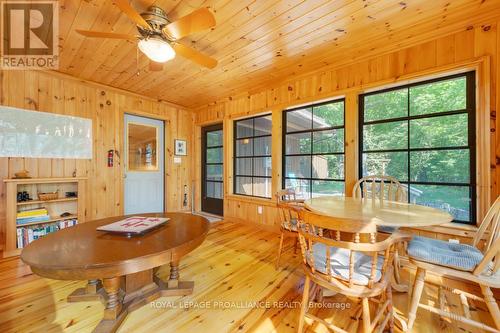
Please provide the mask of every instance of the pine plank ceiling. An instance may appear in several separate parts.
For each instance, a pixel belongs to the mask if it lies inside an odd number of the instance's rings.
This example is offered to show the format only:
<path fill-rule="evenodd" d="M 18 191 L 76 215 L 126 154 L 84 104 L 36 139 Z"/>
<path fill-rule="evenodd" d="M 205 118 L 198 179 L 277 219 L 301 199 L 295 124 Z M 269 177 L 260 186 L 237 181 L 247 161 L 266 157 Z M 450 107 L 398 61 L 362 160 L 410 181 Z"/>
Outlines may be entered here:
<path fill-rule="evenodd" d="M 135 42 L 121 40 L 86 38 L 76 33 L 74 29 L 84 29 L 135 34 L 137 27 L 109 0 L 60 0 L 60 26 L 61 54 L 59 71 L 83 79 L 123 89 L 188 107 L 195 107 L 238 93 L 257 91 L 269 85 L 307 72 L 348 63 L 372 55 L 379 54 L 468 28 L 474 24 L 479 24 L 500 14 L 500 0 L 492 0 L 295 0 L 132 0 L 132 5 L 140 12 L 153 3 L 165 10 L 172 21 L 198 8 L 207 7 L 215 14 L 217 26 L 210 30 L 189 36 L 181 41 L 217 59 L 219 63 L 215 69 L 206 69 L 180 57 L 166 63 L 161 72 L 150 72 L 148 59 L 138 51 Z"/>

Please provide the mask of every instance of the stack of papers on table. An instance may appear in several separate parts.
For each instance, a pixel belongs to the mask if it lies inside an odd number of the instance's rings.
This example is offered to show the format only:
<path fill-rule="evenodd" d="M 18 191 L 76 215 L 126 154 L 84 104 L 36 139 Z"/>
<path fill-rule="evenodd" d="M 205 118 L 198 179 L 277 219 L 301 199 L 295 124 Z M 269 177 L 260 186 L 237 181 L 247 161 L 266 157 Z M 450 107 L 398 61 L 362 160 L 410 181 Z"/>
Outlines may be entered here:
<path fill-rule="evenodd" d="M 169 218 L 153 217 L 146 217 L 134 216 L 123 220 L 112 223 L 107 225 L 101 226 L 96 229 L 99 231 L 104 231 L 108 232 L 121 233 L 131 235 L 141 234 L 160 226 L 165 223 L 169 220 Z"/>

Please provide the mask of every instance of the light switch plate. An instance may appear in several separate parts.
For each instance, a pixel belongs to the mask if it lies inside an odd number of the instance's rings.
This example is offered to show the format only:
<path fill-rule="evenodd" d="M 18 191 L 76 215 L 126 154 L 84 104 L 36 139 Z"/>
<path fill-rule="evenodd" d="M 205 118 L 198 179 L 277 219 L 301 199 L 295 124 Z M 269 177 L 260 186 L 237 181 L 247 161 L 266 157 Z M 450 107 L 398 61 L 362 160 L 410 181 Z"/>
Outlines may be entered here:
<path fill-rule="evenodd" d="M 182 157 L 174 157 L 174 164 L 181 164 L 182 159 L 180 158 Z"/>
<path fill-rule="evenodd" d="M 263 213 L 263 209 L 262 206 L 258 206 L 258 214 L 262 214 Z"/>

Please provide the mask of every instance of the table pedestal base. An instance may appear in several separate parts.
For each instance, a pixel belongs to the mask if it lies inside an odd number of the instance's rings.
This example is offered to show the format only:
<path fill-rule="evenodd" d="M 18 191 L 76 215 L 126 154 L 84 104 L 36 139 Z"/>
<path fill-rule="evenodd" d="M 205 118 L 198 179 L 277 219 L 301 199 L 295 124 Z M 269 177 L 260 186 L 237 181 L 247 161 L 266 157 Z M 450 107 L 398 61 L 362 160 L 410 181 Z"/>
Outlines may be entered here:
<path fill-rule="evenodd" d="M 103 287 L 101 282 L 98 280 L 89 280 L 87 286 L 83 288 L 79 288 L 72 292 L 67 298 L 68 302 L 93 301 L 99 301 L 106 305 L 107 299 L 107 295 Z"/>
<path fill-rule="evenodd" d="M 160 297 L 177 296 L 183 296 L 192 294 L 194 286 L 194 281 L 179 281 L 178 267 L 178 263 L 171 263 L 170 279 L 166 282 L 156 276 L 157 268 L 144 271 L 128 275 L 124 277 L 118 277 L 103 279 L 102 285 L 96 280 L 89 281 L 88 287 L 76 289 L 68 298 L 68 302 L 89 301 L 99 300 L 105 303 L 104 317 L 93 331 L 95 333 L 111 333 L 116 331 L 129 313 L 147 304 Z"/>
<path fill-rule="evenodd" d="M 155 282 L 158 286 L 160 290 L 161 297 L 178 296 L 185 296 L 189 295 L 193 293 L 194 285 L 194 281 L 175 281 L 178 283 L 174 284 L 170 283 L 171 280 L 165 282 L 159 278 L 155 278 Z"/>

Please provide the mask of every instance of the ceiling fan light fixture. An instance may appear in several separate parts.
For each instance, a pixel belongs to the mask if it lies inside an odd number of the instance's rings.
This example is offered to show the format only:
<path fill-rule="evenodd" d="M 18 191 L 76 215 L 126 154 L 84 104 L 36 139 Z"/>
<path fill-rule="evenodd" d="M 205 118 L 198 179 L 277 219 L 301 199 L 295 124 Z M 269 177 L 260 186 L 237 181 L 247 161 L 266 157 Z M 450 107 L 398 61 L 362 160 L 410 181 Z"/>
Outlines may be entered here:
<path fill-rule="evenodd" d="M 151 60 L 159 63 L 163 63 L 168 61 L 174 58 L 176 54 L 174 50 L 168 42 L 159 38 L 152 37 L 152 38 L 143 39 L 139 40 L 138 44 L 138 48 Z"/>

